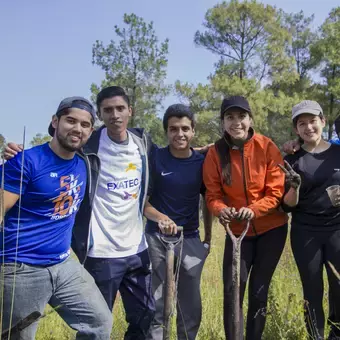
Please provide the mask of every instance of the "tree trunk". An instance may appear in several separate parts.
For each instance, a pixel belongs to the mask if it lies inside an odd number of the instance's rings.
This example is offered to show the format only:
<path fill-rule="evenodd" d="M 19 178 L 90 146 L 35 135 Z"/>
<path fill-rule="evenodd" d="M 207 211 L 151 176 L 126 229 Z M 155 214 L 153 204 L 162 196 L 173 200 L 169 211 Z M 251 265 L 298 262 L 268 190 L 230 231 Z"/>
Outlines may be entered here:
<path fill-rule="evenodd" d="M 245 62 L 244 57 L 245 33 L 244 34 L 245 26 L 245 20 L 243 17 L 243 30 L 241 36 L 241 43 L 240 60 L 240 72 L 239 74 L 240 80 L 243 80 L 244 74 L 244 68 Z"/>
<path fill-rule="evenodd" d="M 333 120 L 329 120 L 328 125 L 328 139 L 329 141 L 332 137 L 333 131 Z"/>
<path fill-rule="evenodd" d="M 130 119 L 130 126 L 134 128 L 135 126 L 136 128 L 136 116 L 137 112 L 136 107 L 136 85 L 134 85 L 132 91 L 131 101 L 132 115 Z"/>
<path fill-rule="evenodd" d="M 332 138 L 333 128 L 333 122 L 335 117 L 333 117 L 334 103 L 334 96 L 331 92 L 330 97 L 329 115 L 329 124 L 328 139 L 330 139 Z M 337 66 L 333 65 L 332 70 L 332 74 L 331 79 L 334 80 L 335 78 L 336 71 L 336 67 Z"/>

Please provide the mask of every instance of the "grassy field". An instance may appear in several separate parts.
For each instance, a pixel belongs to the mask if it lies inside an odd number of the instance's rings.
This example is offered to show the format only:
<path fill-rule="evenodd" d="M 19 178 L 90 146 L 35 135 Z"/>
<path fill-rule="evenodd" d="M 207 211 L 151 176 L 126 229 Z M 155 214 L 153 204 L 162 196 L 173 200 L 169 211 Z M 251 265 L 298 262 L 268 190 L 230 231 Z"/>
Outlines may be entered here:
<path fill-rule="evenodd" d="M 276 271 L 270 288 L 266 327 L 263 339 L 268 340 L 284 339 L 285 340 L 301 340 L 306 339 L 306 335 L 302 312 L 303 308 L 302 291 L 300 280 L 292 255 L 290 247 L 289 240 L 287 240 L 286 247 Z M 202 281 L 203 317 L 197 340 L 215 340 L 224 339 L 222 308 L 223 304 L 222 285 L 222 262 L 224 246 L 224 231 L 221 226 L 215 225 L 213 231 L 213 242 L 211 252 L 206 261 L 203 273 Z M 74 339 L 74 332 L 68 328 L 56 313 L 54 313 L 41 320 L 36 339 L 41 340 L 59 340 Z M 114 309 L 114 326 L 112 336 L 113 339 L 123 339 L 126 327 L 126 323 L 124 317 L 124 312 L 120 298 L 118 298 Z M 327 297 L 325 293 L 325 312 L 329 311 L 326 307 Z M 247 297 L 245 300 L 245 313 L 247 309 Z M 176 339 L 174 335 L 172 339 Z"/>

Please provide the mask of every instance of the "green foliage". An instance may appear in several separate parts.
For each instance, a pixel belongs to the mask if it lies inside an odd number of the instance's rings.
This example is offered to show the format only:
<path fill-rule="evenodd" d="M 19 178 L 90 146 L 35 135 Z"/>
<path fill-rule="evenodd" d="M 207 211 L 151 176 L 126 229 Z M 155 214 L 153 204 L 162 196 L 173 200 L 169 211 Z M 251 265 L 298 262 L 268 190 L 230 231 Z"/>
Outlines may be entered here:
<path fill-rule="evenodd" d="M 301 10 L 299 13 L 293 13 L 287 14 L 282 11 L 282 16 L 284 21 L 284 25 L 291 35 L 292 39 L 291 43 L 288 47 L 288 51 L 289 55 L 294 57 L 296 64 L 296 70 L 299 76 L 300 81 L 308 77 L 308 73 L 311 69 L 315 67 L 316 61 L 311 58 L 310 48 L 316 41 L 318 37 L 316 32 L 312 31 L 311 25 L 314 19 L 314 15 L 307 18 Z"/>
<path fill-rule="evenodd" d="M 287 140 L 294 137 L 290 116 L 292 106 L 302 99 L 313 99 L 320 102 L 328 119 L 330 136 L 335 117 L 340 113 L 339 106 L 340 81 L 339 72 L 339 7 L 333 10 L 319 31 L 313 31 L 312 27 L 314 16 L 305 16 L 303 11 L 296 13 L 288 13 L 269 5 L 265 5 L 254 0 L 246 1 L 231 0 L 216 5 L 207 11 L 203 24 L 203 30 L 195 32 L 194 43 L 220 56 L 220 60 L 215 66 L 215 72 L 208 77 L 208 84 L 189 84 L 180 80 L 175 83 L 175 92 L 184 101 L 189 104 L 197 114 L 197 124 L 194 145 L 203 145 L 215 141 L 221 134 L 219 107 L 224 96 L 231 95 L 245 95 L 250 102 L 253 111 L 256 130 L 270 137 L 280 146 Z M 169 93 L 169 87 L 164 85 L 167 64 L 168 40 L 159 43 L 154 31 L 152 23 L 146 24 L 143 19 L 133 14 L 123 16 L 127 28 L 114 27 L 118 39 L 105 46 L 98 40 L 93 47 L 93 62 L 101 67 L 105 72 L 105 79 L 100 86 L 116 84 L 125 88 L 131 97 L 134 114 L 130 126 L 144 126 L 159 144 L 164 145 L 165 140 L 161 122 L 155 111 L 161 106 L 162 99 Z M 314 71 L 321 69 L 320 76 L 322 82 L 313 82 Z M 100 87 L 92 85 L 92 91 L 94 95 L 99 91 Z"/>
<path fill-rule="evenodd" d="M 307 340 L 303 314 L 303 298 L 301 280 L 291 250 L 289 239 L 287 240 L 285 248 L 272 280 L 269 292 L 266 324 L 262 340 Z M 225 340 L 223 325 L 223 290 L 222 271 L 225 234 L 223 227 L 217 223 L 213 227 L 212 249 L 206 260 L 202 274 L 201 285 L 202 307 L 202 320 L 198 335 L 196 340 Z M 36 340 L 44 340 L 75 339 L 74 332 L 66 326 L 57 313 L 53 313 L 40 321 Z M 123 339 L 127 326 L 121 295 L 117 295 L 113 312 L 114 322 L 111 339 Z M 171 339 L 177 339 L 175 321 L 177 315 L 173 315 L 172 322 Z M 246 316 L 248 304 L 247 292 L 243 304 L 244 317 Z M 324 309 L 327 318 L 328 311 L 327 302 L 329 297 L 326 292 L 324 300 Z M 325 292 L 329 291 L 326 283 Z M 325 274 L 325 283 L 328 281 Z"/>
<path fill-rule="evenodd" d="M 116 25 L 115 28 L 116 39 L 112 40 L 106 47 L 102 41 L 97 40 L 93 46 L 93 63 L 99 66 L 105 73 L 105 78 L 100 85 L 92 84 L 91 89 L 94 99 L 101 88 L 114 85 L 123 87 L 129 95 L 133 112 L 133 116 L 131 119 L 131 126 L 148 127 L 160 125 L 156 113 L 164 98 L 170 91 L 170 87 L 165 84 L 168 49 L 168 38 L 160 43 L 157 37 L 152 22 L 146 23 L 143 18 L 139 17 L 134 14 L 124 14 L 124 23 L 126 27 L 121 28 Z"/>
<path fill-rule="evenodd" d="M 309 50 L 307 45 L 316 38 L 309 27 L 314 17 L 305 18 L 302 12 L 295 15 L 289 15 L 271 6 L 252 1 L 240 2 L 236 0 L 232 0 L 217 5 L 207 11 L 203 25 L 206 30 L 202 33 L 197 30 L 194 40 L 197 45 L 202 46 L 220 56 L 220 60 L 216 67 L 215 73 L 209 76 L 207 85 L 199 84 L 195 86 L 177 81 L 175 86 L 177 94 L 188 102 L 198 114 L 198 123 L 196 131 L 196 144 L 203 144 L 215 141 L 221 134 L 221 127 L 219 115 L 219 110 L 223 97 L 231 95 L 244 95 L 249 101 L 253 112 L 255 129 L 271 138 L 279 145 L 293 137 L 292 126 L 290 116 L 292 106 L 298 102 L 303 96 L 302 91 L 297 91 L 298 88 L 303 89 L 310 87 L 308 72 L 312 66 L 308 59 Z"/>
<path fill-rule="evenodd" d="M 237 0 L 232 0 L 229 2 L 223 2 L 215 6 L 207 11 L 203 25 L 205 29 L 204 33 L 197 30 L 194 40 L 198 46 L 202 46 L 220 56 L 220 61 L 217 66 L 217 69 L 221 69 L 229 75 L 236 75 L 241 79 L 246 77 L 259 80 L 270 79 L 275 82 L 283 78 L 287 81 L 287 79 L 295 80 L 296 76 L 293 67 L 293 59 L 287 55 L 285 48 L 291 37 L 289 33 L 282 24 L 279 12 L 272 6 L 259 3 L 254 0 L 241 2 Z"/>
<path fill-rule="evenodd" d="M 178 81 L 176 84 L 176 90 L 179 96 L 187 101 L 197 113 L 197 124 L 195 141 L 196 145 L 204 145 L 215 141 L 221 136 L 220 107 L 223 97 L 233 95 L 244 95 L 249 101 L 251 106 L 254 119 L 255 129 L 271 138 L 279 145 L 292 137 L 292 133 L 290 116 L 292 107 L 299 99 L 298 95 L 288 96 L 283 92 L 279 90 L 274 94 L 273 90 L 269 88 L 262 88 L 255 79 L 241 79 L 237 76 L 231 77 L 226 77 L 222 74 L 218 72 L 213 76 L 209 78 L 210 82 L 206 85 L 198 84 L 196 87 L 189 84 L 182 84 Z"/>
<path fill-rule="evenodd" d="M 291 120 L 291 108 L 302 99 L 311 99 L 320 102 L 328 121 L 330 138 L 335 117 L 340 114 L 340 6 L 331 10 L 326 20 L 318 30 L 312 30 L 314 16 L 305 16 L 303 12 L 288 13 L 269 5 L 265 5 L 254 0 L 244 1 L 233 0 L 218 4 L 206 12 L 202 30 L 195 33 L 194 44 L 205 48 L 220 57 L 213 74 L 209 75 L 207 83 L 191 84 L 182 79 L 175 83 L 175 92 L 183 102 L 188 103 L 197 114 L 197 122 L 194 146 L 201 146 L 215 141 L 221 136 L 220 107 L 223 97 L 231 95 L 243 95 L 250 101 L 256 130 L 270 137 L 280 147 L 285 141 L 294 137 Z M 155 143 L 165 145 L 166 141 L 161 120 L 156 114 L 171 89 L 165 82 L 167 70 L 168 40 L 158 41 L 152 22 L 148 23 L 134 14 L 124 14 L 124 28 L 115 26 L 115 38 L 107 45 L 97 39 L 94 45 L 92 62 L 105 72 L 105 78 L 99 85 L 91 84 L 93 100 L 102 87 L 119 84 L 129 94 L 134 115 L 130 122 L 132 126 L 141 126 L 150 132 Z M 288 241 L 272 281 L 269 293 L 266 325 L 263 340 L 280 339 L 284 340 L 307 339 L 303 316 L 303 299 L 300 279 Z M 225 232 L 217 224 L 214 229 L 212 249 L 204 268 L 201 288 L 203 308 L 202 319 L 198 339 L 224 339 L 223 322 L 223 303 L 222 266 Z M 36 339 L 74 339 L 75 335 L 55 313 L 41 320 Z M 114 310 L 114 324 L 112 339 L 122 339 L 127 326 L 122 300 L 118 294 Z M 32 146 L 44 143 L 51 138 L 47 135 L 37 134 L 31 142 Z M 5 138 L 0 134 L 0 151 L 5 144 Z M 247 311 L 247 295 L 244 300 L 244 315 Z M 325 293 L 324 308 L 327 314 L 327 295 Z M 175 334 L 175 318 L 173 318 L 173 334 Z"/>
<path fill-rule="evenodd" d="M 231 95 L 243 95 L 249 100 L 253 112 L 256 130 L 270 137 L 280 146 L 287 140 L 294 137 L 291 120 L 291 107 L 304 98 L 320 101 L 328 120 L 330 138 L 332 133 L 332 127 L 335 117 L 340 114 L 340 33 L 340 7 L 333 9 L 318 33 L 312 30 L 314 16 L 306 17 L 303 12 L 288 14 L 271 6 L 259 3 L 254 0 L 241 2 L 237 0 L 219 3 L 207 11 L 203 24 L 204 32 L 197 31 L 194 38 L 195 43 L 220 56 L 214 74 L 210 75 L 206 85 L 200 84 L 196 86 L 177 80 L 175 87 L 178 96 L 190 104 L 197 113 L 198 121 L 196 132 L 196 144 L 203 144 L 215 141 L 221 134 L 219 115 L 219 108 L 223 97 Z M 321 69 L 320 76 L 322 82 L 313 82 L 313 71 Z"/>
<path fill-rule="evenodd" d="M 329 138 L 332 134 L 332 127 L 334 120 L 340 113 L 340 31 L 340 7 L 337 7 L 330 12 L 328 17 L 320 29 L 320 38 L 312 47 L 312 53 L 313 57 L 321 67 L 320 75 L 324 82 L 318 86 L 320 97 L 320 102 L 322 105 L 327 116 L 329 124 Z"/>
<path fill-rule="evenodd" d="M 166 135 L 163 128 L 162 120 L 154 115 L 155 114 L 146 114 L 145 117 L 145 122 L 143 126 L 149 133 L 152 137 L 152 141 L 159 146 L 163 146 L 163 147 L 167 145 L 167 140 Z"/>
<path fill-rule="evenodd" d="M 46 134 L 44 135 L 40 133 L 37 133 L 33 138 L 30 143 L 30 146 L 35 146 L 43 144 L 50 141 L 51 140 L 51 136 Z"/>

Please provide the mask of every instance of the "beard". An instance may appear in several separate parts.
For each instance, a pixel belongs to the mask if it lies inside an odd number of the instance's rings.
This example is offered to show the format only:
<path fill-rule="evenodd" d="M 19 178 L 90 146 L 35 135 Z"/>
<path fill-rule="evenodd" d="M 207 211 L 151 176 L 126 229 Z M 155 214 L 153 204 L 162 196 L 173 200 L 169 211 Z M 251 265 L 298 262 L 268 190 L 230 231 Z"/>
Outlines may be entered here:
<path fill-rule="evenodd" d="M 81 149 L 85 143 L 81 138 L 77 144 L 71 142 L 69 138 L 70 138 L 71 134 L 67 134 L 66 136 L 62 136 L 57 129 L 56 132 L 57 141 L 63 149 L 69 152 L 75 152 Z"/>

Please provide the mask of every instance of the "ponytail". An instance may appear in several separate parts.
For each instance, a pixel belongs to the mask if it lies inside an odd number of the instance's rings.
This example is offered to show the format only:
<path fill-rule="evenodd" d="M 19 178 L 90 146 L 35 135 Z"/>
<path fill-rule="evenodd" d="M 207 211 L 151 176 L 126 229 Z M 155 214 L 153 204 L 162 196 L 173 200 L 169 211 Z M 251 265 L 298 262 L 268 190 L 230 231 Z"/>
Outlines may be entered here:
<path fill-rule="evenodd" d="M 223 137 L 216 142 L 215 143 L 215 147 L 220 160 L 220 164 L 222 171 L 223 184 L 226 184 L 227 186 L 231 186 L 231 165 L 230 148 L 229 144 L 226 139 L 225 134 Z"/>

